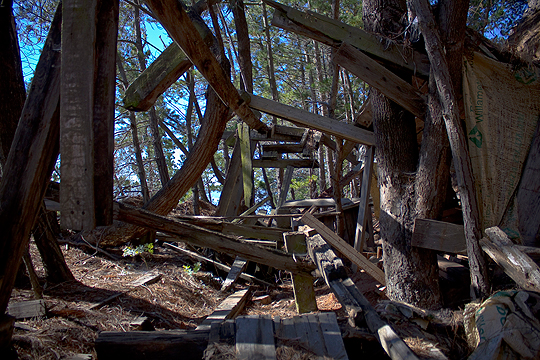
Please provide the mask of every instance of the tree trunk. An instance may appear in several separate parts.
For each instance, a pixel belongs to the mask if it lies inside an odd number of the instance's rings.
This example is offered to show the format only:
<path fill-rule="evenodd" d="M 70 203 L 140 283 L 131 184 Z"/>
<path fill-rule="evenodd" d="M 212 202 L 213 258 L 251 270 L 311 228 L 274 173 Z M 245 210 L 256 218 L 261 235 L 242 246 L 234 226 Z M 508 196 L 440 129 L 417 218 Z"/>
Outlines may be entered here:
<path fill-rule="evenodd" d="M 141 192 L 143 197 L 143 201 L 146 205 L 150 198 L 146 177 L 146 173 L 142 157 L 138 135 L 136 114 L 132 111 L 129 111 L 130 127 L 131 127 L 132 137 L 137 167 L 138 171 L 138 175 L 141 188 Z M 120 77 L 125 89 L 129 86 L 126 74 L 123 65 L 122 60 L 119 55 L 117 62 L 118 70 Z"/>
<path fill-rule="evenodd" d="M 250 45 L 250 40 L 245 12 L 244 8 L 244 4 L 242 0 L 230 0 L 230 7 L 233 13 L 237 36 L 238 46 L 238 62 L 242 77 L 243 90 L 253 94 L 253 84 L 252 67 Z"/>
<path fill-rule="evenodd" d="M 152 137 L 152 141 L 158 170 L 161 184 L 163 187 L 170 179 L 167 165 L 162 146 L 161 137 L 159 132 L 157 115 L 154 106 L 152 106 L 149 111 L 149 125 Z M 141 71 L 146 70 L 146 61 L 143 48 L 140 25 L 140 14 L 138 6 L 133 6 L 134 12 L 134 23 L 136 31 L 135 37 L 136 41 L 135 40 L 139 64 Z"/>
<path fill-rule="evenodd" d="M 372 88 L 371 95 L 378 164 L 378 177 L 381 196 L 381 213 L 380 217 L 381 235 L 383 242 L 385 275 L 387 284 L 387 294 L 390 299 L 403 301 L 427 308 L 439 307 L 440 298 L 438 288 L 438 268 L 433 263 L 431 258 L 427 258 L 423 252 L 411 246 L 411 241 L 415 215 L 415 173 L 417 168 L 418 154 L 414 116 Z M 403 29 L 399 21 L 406 10 L 406 3 L 402 0 L 369 0 L 364 3 L 364 22 L 367 30 L 390 36 L 401 33 Z"/>
<path fill-rule="evenodd" d="M 268 59 L 268 72 L 271 91 L 272 96 L 272 100 L 279 102 L 279 94 L 275 77 L 275 72 L 273 59 L 272 44 L 269 31 L 269 26 L 267 18 L 266 4 L 262 1 L 263 26 L 264 24 L 265 29 L 266 43 Z M 273 120 L 273 124 L 277 124 L 277 119 L 274 115 Z"/>

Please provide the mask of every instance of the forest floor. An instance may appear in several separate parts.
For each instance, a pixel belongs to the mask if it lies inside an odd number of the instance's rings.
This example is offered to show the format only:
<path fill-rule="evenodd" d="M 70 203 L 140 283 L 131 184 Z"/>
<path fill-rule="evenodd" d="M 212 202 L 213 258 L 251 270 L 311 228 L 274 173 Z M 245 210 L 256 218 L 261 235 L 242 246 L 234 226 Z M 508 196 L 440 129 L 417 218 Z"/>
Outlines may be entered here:
<path fill-rule="evenodd" d="M 143 257 L 122 257 L 122 249 L 108 250 L 116 259 L 66 244 L 61 246 L 67 263 L 76 280 L 55 285 L 45 283 L 45 271 L 36 247 L 31 241 L 30 251 L 34 266 L 44 288 L 43 297 L 47 311 L 45 317 L 17 320 L 13 336 L 13 344 L 20 359 L 62 359 L 77 354 L 90 354 L 97 359 L 93 343 L 101 331 L 134 331 L 138 330 L 132 323 L 141 316 L 148 318 L 146 325 L 156 330 L 194 329 L 229 295 L 248 286 L 243 280 L 239 281 L 231 291 L 224 293 L 220 291 L 221 283 L 226 274 L 204 264 L 200 265 L 196 261 L 165 246 L 156 246 L 153 254 L 145 253 Z M 393 312 L 376 282 L 365 273 L 359 271 L 352 278 L 366 298 L 383 313 L 409 345 L 419 356 L 427 350 L 429 355 L 432 344 L 442 344 L 442 351 L 448 356 L 457 359 L 467 353 L 460 324 L 461 311 L 446 311 L 443 316 L 453 321 L 452 332 L 446 329 L 441 340 L 441 332 L 432 336 L 423 331 L 416 325 Z M 240 315 L 266 314 L 288 318 L 297 315 L 289 273 L 275 272 L 266 272 L 265 280 L 277 286 L 272 288 L 252 284 L 253 299 L 269 294 L 271 302 L 267 304 L 255 301 L 248 302 Z M 347 314 L 334 295 L 322 281 L 316 281 L 316 298 L 319 311 L 335 311 L 340 325 L 347 325 Z M 382 350 L 373 336 L 366 345 L 366 338 L 360 339 L 353 331 L 346 342 L 347 349 L 354 349 L 356 355 L 363 349 L 381 355 Z M 13 290 L 10 304 L 35 299 L 29 284 Z M 149 272 L 160 274 L 159 281 L 150 284 L 134 287 L 129 284 Z M 119 293 L 123 293 L 106 304 L 96 307 L 101 301 Z"/>

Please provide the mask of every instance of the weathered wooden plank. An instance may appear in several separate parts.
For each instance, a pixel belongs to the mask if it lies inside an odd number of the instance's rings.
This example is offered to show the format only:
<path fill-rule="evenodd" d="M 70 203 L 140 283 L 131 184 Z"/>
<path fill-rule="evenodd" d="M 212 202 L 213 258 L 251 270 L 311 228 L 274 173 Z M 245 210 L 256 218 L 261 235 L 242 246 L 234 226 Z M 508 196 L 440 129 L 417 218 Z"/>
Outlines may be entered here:
<path fill-rule="evenodd" d="M 319 115 L 311 113 L 307 111 L 283 104 L 251 94 L 249 94 L 251 99 L 249 106 L 255 109 L 284 119 L 297 124 L 321 131 L 328 134 L 334 135 L 338 137 L 358 143 L 369 145 L 374 145 L 374 137 L 372 132 L 361 128 Z"/>
<path fill-rule="evenodd" d="M 309 274 L 292 274 L 292 281 L 293 289 L 297 312 L 301 314 L 318 310 L 317 306 L 313 284 L 313 277 Z M 306 238 L 304 232 L 289 232 L 283 234 L 285 249 L 294 256 L 303 256 L 307 253 Z"/>
<path fill-rule="evenodd" d="M 199 326 L 197 326 L 196 330 L 210 330 L 213 323 L 220 323 L 227 319 L 231 319 L 235 317 L 239 312 L 241 312 L 246 303 L 251 296 L 251 290 L 252 289 L 248 288 L 243 290 L 235 292 L 235 293 L 229 296 L 215 309 L 213 313 L 208 316 Z"/>
<path fill-rule="evenodd" d="M 416 219 L 412 238 L 411 245 L 414 246 L 444 252 L 451 253 L 466 254 L 467 249 L 463 225 L 459 225 L 435 220 L 425 219 Z"/>
<path fill-rule="evenodd" d="M 263 152 L 274 152 L 282 154 L 285 153 L 301 153 L 304 147 L 302 144 L 270 144 L 266 145 L 262 145 L 262 148 Z"/>
<path fill-rule="evenodd" d="M 94 183 L 100 185 L 94 187 L 95 211 L 96 226 L 105 226 L 113 224 L 113 188 L 114 166 L 114 133 L 116 82 L 116 67 L 117 39 L 119 12 L 119 0 L 98 0 L 96 34 L 96 59 L 95 80 L 93 94 L 94 98 L 93 115 L 94 143 Z"/>
<path fill-rule="evenodd" d="M 374 153 L 374 147 L 370 145 L 367 149 L 364 161 L 364 168 L 361 186 L 361 190 L 358 215 L 357 220 L 354 243 L 354 247 L 357 251 L 362 252 L 365 245 L 365 235 L 368 216 L 372 216 L 369 206 L 369 202 L 373 167 Z"/>
<path fill-rule="evenodd" d="M 366 258 L 352 247 L 331 230 L 309 213 L 306 213 L 302 216 L 301 221 L 306 224 L 315 229 L 329 244 L 335 248 L 355 264 L 366 271 L 371 276 L 381 284 L 385 285 L 385 277 L 384 272 Z"/>
<path fill-rule="evenodd" d="M 45 302 L 42 298 L 37 300 L 32 300 L 19 302 L 11 304 L 7 309 L 7 313 L 17 319 L 21 319 L 34 318 L 42 317 L 46 315 L 46 307 Z"/>
<path fill-rule="evenodd" d="M 39 210 L 58 154 L 59 121 L 60 69 L 60 54 L 62 11 L 58 6 L 34 74 L 34 75 L 5 166 L 0 184 L 0 227 L 2 234 L 0 238 L 0 295 L 0 315 L 6 310 L 23 254 L 27 249 L 30 233 Z"/>
<path fill-rule="evenodd" d="M 269 194 L 268 196 L 242 213 L 238 216 L 244 216 L 249 215 L 256 211 L 258 209 L 268 201 L 272 199 L 271 198 Z M 242 221 L 242 219 L 241 218 L 237 218 L 232 221 L 232 223 L 238 223 Z"/>
<path fill-rule="evenodd" d="M 276 353 L 275 348 L 273 323 L 272 318 L 268 315 L 262 315 L 260 316 L 250 316 L 240 317 L 236 319 L 236 351 L 238 360 L 254 360 L 252 359 L 269 360 L 276 359 Z"/>
<path fill-rule="evenodd" d="M 504 232 L 499 227 L 493 227 L 485 230 L 486 234 L 489 238 L 491 242 L 484 238 L 480 242 L 483 250 L 521 287 L 526 290 L 540 292 L 540 269 L 536 263 L 527 255 L 522 252 L 515 246 Z"/>
<path fill-rule="evenodd" d="M 346 24 L 339 21 L 313 12 L 305 13 L 282 4 L 267 0 L 265 2 L 276 9 L 272 23 L 273 25 L 308 37 L 334 47 L 339 47 L 342 42 L 347 41 L 357 48 L 377 58 L 385 60 L 418 74 L 429 77 L 429 61 L 426 55 L 413 51 L 409 54 L 404 54 L 401 48 L 396 44 L 391 44 L 388 46 L 376 36 L 361 29 Z"/>
<path fill-rule="evenodd" d="M 307 318 L 309 333 L 309 341 L 310 349 L 317 355 L 323 357 L 326 355 L 326 350 L 324 342 L 324 339 L 322 335 L 322 331 L 319 325 L 318 318 L 317 314 L 309 314 L 301 316 Z"/>
<path fill-rule="evenodd" d="M 344 345 L 343 340 L 339 326 L 337 322 L 337 318 L 335 312 L 322 312 L 318 314 L 319 323 L 322 333 L 326 350 L 325 356 L 326 356 L 332 359 L 340 360 L 348 360 L 348 356 Z"/>
<path fill-rule="evenodd" d="M 97 0 L 81 0 L 74 2 L 63 2 L 61 70 L 60 142 L 62 183 L 60 189 L 61 221 L 62 228 L 76 230 L 92 230 L 95 226 L 94 195 L 93 123 L 93 103 L 95 60 L 96 23 Z"/>
<path fill-rule="evenodd" d="M 213 265 L 219 269 L 227 272 L 231 270 L 231 267 L 228 266 L 207 258 L 194 252 L 179 247 L 168 243 L 163 243 L 167 246 L 173 249 L 178 252 L 182 253 L 191 257 L 197 260 L 209 263 Z M 266 286 L 274 287 L 275 285 L 260 279 L 248 274 L 240 274 L 239 277 L 247 281 L 256 282 Z"/>
<path fill-rule="evenodd" d="M 108 331 L 100 332 L 95 342 L 95 347 L 99 360 L 114 360 L 126 358 L 137 360 L 166 359 L 175 359 L 198 360 L 203 358 L 203 353 L 207 346 L 208 342 L 209 331 L 196 331 L 171 330 L 167 331 L 144 331 L 122 332 L 110 332 Z"/>
<path fill-rule="evenodd" d="M 338 64 L 352 73 L 365 82 L 374 87 L 417 117 L 423 119 L 426 109 L 426 104 L 424 99 L 418 91 L 410 84 L 365 54 L 348 43 L 344 42 L 335 54 L 334 60 Z"/>
<path fill-rule="evenodd" d="M 243 192 L 242 173 L 240 142 L 237 140 L 235 144 L 232 156 L 227 171 L 227 176 L 220 197 L 217 210 L 215 214 L 218 216 L 235 216 L 239 213 L 238 209 L 240 205 Z"/>
<path fill-rule="evenodd" d="M 161 274 L 157 273 L 151 271 L 151 272 L 147 273 L 128 284 L 129 286 L 136 287 L 143 285 L 147 285 L 152 284 L 160 280 L 162 276 Z"/>
<path fill-rule="evenodd" d="M 249 134 L 250 132 L 248 126 L 242 123 L 238 124 L 238 137 L 240 144 L 241 155 L 242 169 L 242 174 L 244 194 L 244 203 L 247 207 L 251 207 L 251 200 L 253 193 L 253 175 L 252 156 L 250 136 Z"/>
<path fill-rule="evenodd" d="M 219 252 L 223 252 L 243 257 L 251 261 L 296 273 L 309 271 L 315 267 L 310 264 L 302 264 L 295 262 L 292 258 L 281 252 L 242 242 L 231 237 L 196 226 L 154 214 L 144 210 L 128 206 L 120 203 L 116 203 L 115 214 L 115 219 L 136 225 L 171 234 L 177 236 L 181 239 L 194 245 L 213 249 Z"/>
<path fill-rule="evenodd" d="M 282 206 L 286 200 L 292 180 L 294 172 L 294 168 L 292 165 L 288 165 L 286 168 L 285 172 L 281 186 L 281 191 L 278 199 L 277 206 L 278 208 Z"/>
<path fill-rule="evenodd" d="M 226 278 L 221 287 L 221 291 L 228 291 L 234 284 L 241 274 L 247 267 L 248 261 L 240 257 L 236 257 Z"/>
<path fill-rule="evenodd" d="M 252 163 L 254 168 L 286 168 L 289 166 L 296 168 L 314 168 L 318 167 L 318 163 L 316 160 L 306 159 L 288 159 L 272 160 L 268 160 L 254 159 Z"/>
<path fill-rule="evenodd" d="M 284 203 L 282 207 L 289 208 L 304 208 L 313 206 L 318 207 L 334 207 L 336 204 L 334 199 L 330 198 L 321 198 L 317 199 L 313 199 L 295 200 L 288 201 Z M 341 200 L 342 206 L 347 206 L 355 203 L 349 199 L 343 198 Z"/>
<path fill-rule="evenodd" d="M 226 75 L 216 59 L 190 19 L 180 3 L 174 0 L 147 0 L 147 4 L 175 42 L 179 45 L 190 60 L 198 69 L 221 99 L 226 104 L 247 124 L 255 130 L 268 131 L 267 125 L 261 122 L 249 108 L 245 101 L 242 99 L 230 80 Z"/>

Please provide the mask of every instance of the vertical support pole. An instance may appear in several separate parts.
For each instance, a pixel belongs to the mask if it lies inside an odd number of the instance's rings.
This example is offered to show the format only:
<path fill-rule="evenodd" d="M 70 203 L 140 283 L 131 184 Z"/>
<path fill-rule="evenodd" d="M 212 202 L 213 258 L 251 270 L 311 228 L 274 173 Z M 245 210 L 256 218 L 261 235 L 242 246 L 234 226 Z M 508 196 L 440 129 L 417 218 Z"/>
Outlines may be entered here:
<path fill-rule="evenodd" d="M 295 296 L 296 308 L 299 314 L 311 312 L 318 310 L 317 306 L 313 284 L 313 277 L 309 275 L 292 274 L 292 279 L 294 295 Z M 304 232 L 288 232 L 283 234 L 285 245 L 287 252 L 298 256 L 302 256 L 307 254 L 306 238 Z"/>
<path fill-rule="evenodd" d="M 361 187 L 361 191 L 356 231 L 355 235 L 354 248 L 359 252 L 363 251 L 365 243 L 365 235 L 368 216 L 372 216 L 369 206 L 369 200 L 371 185 L 373 166 L 374 150 L 374 146 L 369 146 L 367 149 L 364 162 L 364 168 Z"/>
<path fill-rule="evenodd" d="M 238 132 L 240 143 L 242 166 L 242 174 L 244 193 L 244 203 L 248 209 L 251 205 L 251 200 L 253 193 L 253 182 L 252 159 L 252 154 L 250 136 L 250 130 L 248 125 L 242 122 L 238 124 Z"/>
<path fill-rule="evenodd" d="M 75 0 L 63 2 L 63 11 L 61 65 L 60 127 L 61 179 L 60 197 L 61 213 L 61 226 L 66 229 L 81 230 L 92 230 L 95 226 L 94 195 L 93 131 L 94 83 L 96 27 L 96 16 L 97 0 Z"/>
<path fill-rule="evenodd" d="M 284 178 L 277 206 L 278 208 L 282 206 L 285 203 L 290 186 L 291 183 L 294 170 L 294 167 L 289 165 L 286 169 Z"/>
<path fill-rule="evenodd" d="M 113 222 L 113 209 L 114 135 L 116 72 L 117 37 L 119 13 L 119 0 L 98 0 L 96 44 L 96 54 L 97 58 L 95 71 L 93 124 L 94 134 L 94 183 L 99 185 L 94 187 L 96 226 L 110 226 Z"/>

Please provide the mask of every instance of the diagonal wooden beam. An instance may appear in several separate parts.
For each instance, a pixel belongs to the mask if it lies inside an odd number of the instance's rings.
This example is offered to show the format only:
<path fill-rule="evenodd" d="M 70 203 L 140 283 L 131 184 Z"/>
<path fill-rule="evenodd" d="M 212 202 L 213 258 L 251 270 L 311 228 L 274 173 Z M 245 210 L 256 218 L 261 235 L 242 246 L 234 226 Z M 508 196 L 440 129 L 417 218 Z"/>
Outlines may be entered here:
<path fill-rule="evenodd" d="M 146 2 L 160 22 L 194 65 L 195 65 L 224 103 L 228 106 L 247 124 L 252 128 L 261 132 L 268 131 L 267 125 L 260 121 L 240 96 L 238 92 L 219 64 L 219 63 L 206 44 L 180 2 L 173 0 L 146 0 Z"/>

